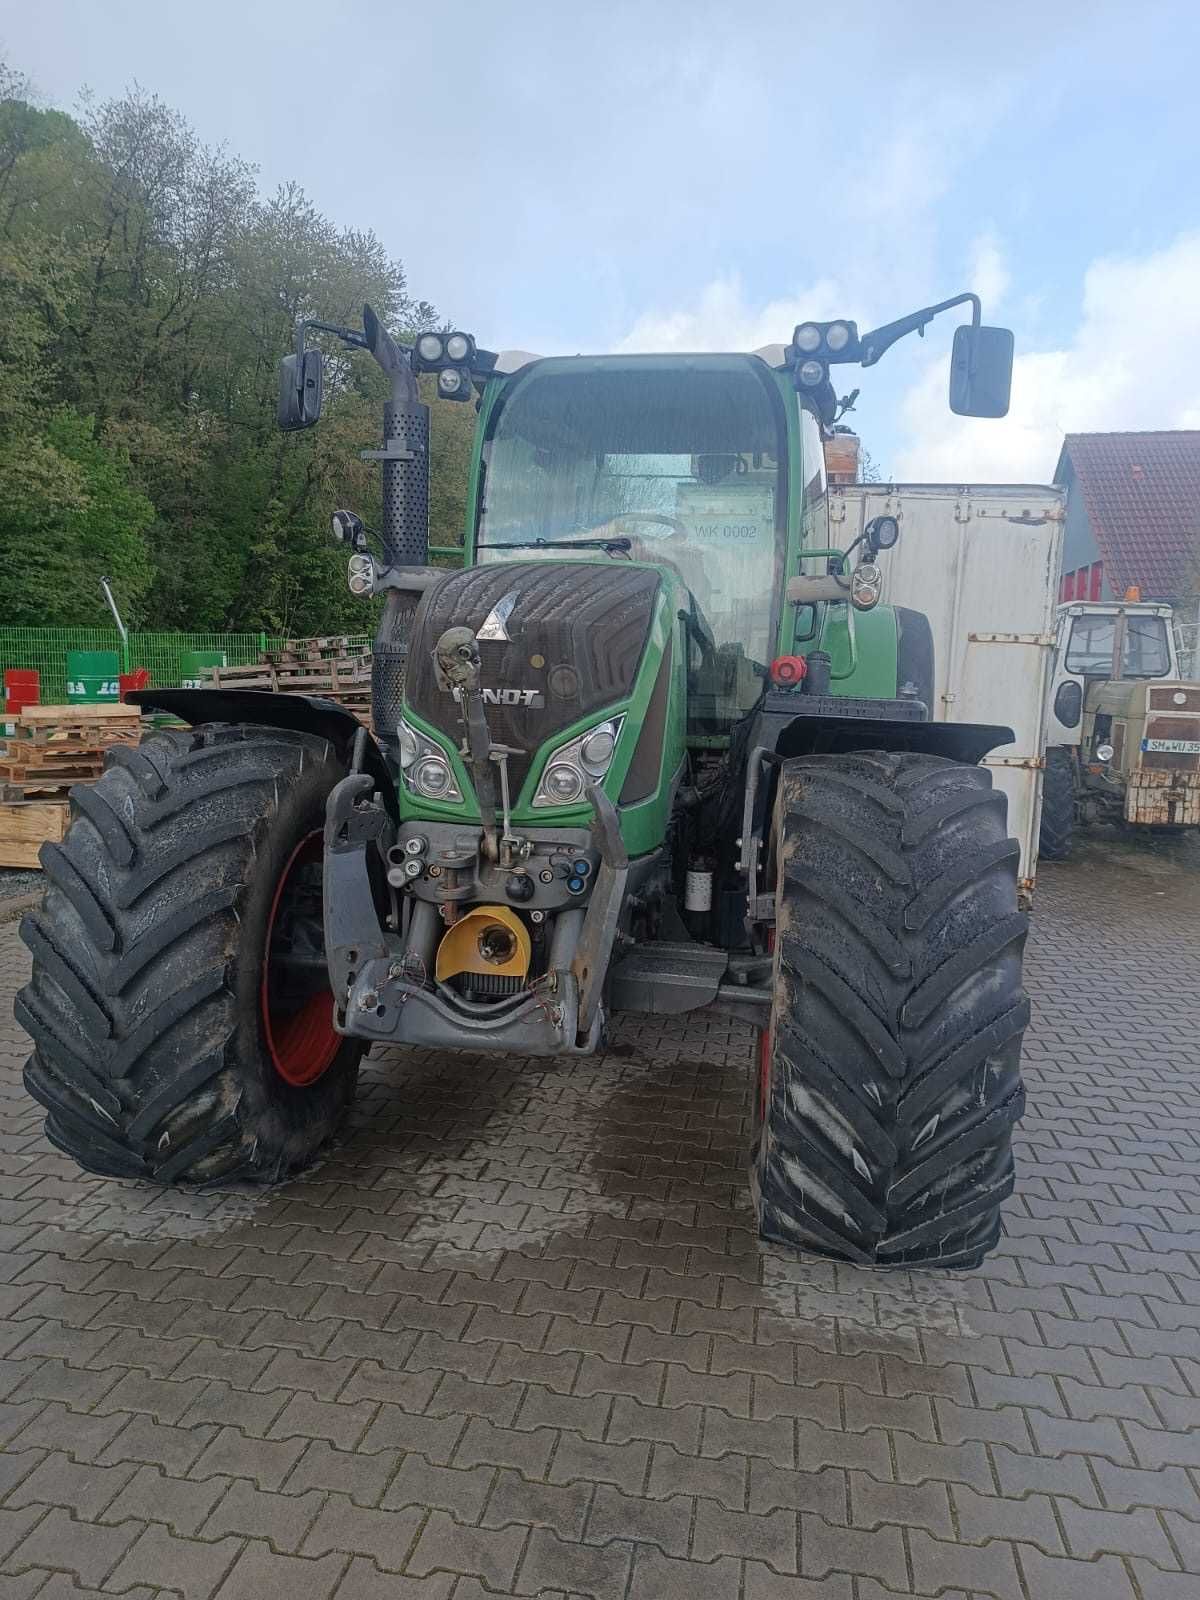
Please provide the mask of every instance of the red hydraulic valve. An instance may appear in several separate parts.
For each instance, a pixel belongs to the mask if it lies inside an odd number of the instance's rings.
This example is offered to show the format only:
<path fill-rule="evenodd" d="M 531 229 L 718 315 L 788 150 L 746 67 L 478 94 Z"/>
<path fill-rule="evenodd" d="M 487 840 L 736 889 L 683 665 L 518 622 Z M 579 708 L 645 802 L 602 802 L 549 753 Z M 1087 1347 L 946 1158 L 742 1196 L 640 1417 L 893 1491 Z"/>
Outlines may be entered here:
<path fill-rule="evenodd" d="M 791 655 L 783 655 L 778 657 L 770 664 L 770 675 L 772 682 L 781 687 L 791 687 L 800 683 L 807 674 L 807 664 L 803 656 Z"/>

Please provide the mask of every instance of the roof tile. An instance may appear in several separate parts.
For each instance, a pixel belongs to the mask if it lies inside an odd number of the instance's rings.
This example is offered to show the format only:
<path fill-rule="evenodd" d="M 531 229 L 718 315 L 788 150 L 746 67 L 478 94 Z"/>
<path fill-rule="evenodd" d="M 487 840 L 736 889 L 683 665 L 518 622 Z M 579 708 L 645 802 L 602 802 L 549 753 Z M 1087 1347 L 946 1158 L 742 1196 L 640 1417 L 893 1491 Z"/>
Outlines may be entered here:
<path fill-rule="evenodd" d="M 1200 430 L 1066 434 L 1054 481 L 1069 481 L 1068 463 L 1081 493 L 1112 589 L 1118 593 L 1130 585 L 1139 585 L 1145 598 L 1175 598 L 1191 589 L 1191 573 L 1200 551 Z"/>

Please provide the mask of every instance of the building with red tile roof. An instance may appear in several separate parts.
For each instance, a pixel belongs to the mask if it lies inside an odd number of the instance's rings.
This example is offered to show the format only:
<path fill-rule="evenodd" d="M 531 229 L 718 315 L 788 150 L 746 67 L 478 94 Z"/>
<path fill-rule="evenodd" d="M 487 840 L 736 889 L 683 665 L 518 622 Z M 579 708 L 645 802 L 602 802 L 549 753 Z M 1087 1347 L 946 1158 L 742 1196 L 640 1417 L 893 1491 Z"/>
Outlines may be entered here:
<path fill-rule="evenodd" d="M 1167 600 L 1176 605 L 1180 622 L 1194 621 L 1200 585 L 1200 430 L 1067 434 L 1053 478 L 1067 489 L 1067 511 L 1060 599 L 1112 599 L 1135 585 L 1145 600 Z"/>

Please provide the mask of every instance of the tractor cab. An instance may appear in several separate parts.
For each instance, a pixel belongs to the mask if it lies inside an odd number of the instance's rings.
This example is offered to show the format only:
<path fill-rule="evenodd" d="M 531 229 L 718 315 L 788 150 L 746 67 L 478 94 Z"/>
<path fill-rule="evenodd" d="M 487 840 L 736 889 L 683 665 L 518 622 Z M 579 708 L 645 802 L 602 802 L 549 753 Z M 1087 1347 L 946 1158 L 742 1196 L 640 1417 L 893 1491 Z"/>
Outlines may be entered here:
<path fill-rule="evenodd" d="M 1170 604 L 1142 601 L 1134 588 L 1119 602 L 1072 602 L 1059 606 L 1054 674 L 1046 716 L 1046 767 L 1042 801 L 1041 855 L 1062 860 L 1069 852 L 1075 823 L 1109 822 L 1172 827 L 1200 825 L 1200 685 L 1180 679 Z"/>
<path fill-rule="evenodd" d="M 1096 716 L 1109 719 L 1132 702 L 1142 700 L 1138 687 L 1152 680 L 1175 680 L 1179 675 L 1172 629 L 1172 609 L 1168 604 L 1140 601 L 1133 592 L 1123 601 L 1066 603 L 1058 608 L 1055 648 L 1055 669 L 1047 721 L 1047 742 L 1052 745 L 1087 745 L 1095 737 Z"/>
<path fill-rule="evenodd" d="M 694 729 L 724 730 L 756 702 L 775 652 L 789 536 L 789 419 L 795 436 L 796 392 L 757 355 L 563 357 L 534 361 L 507 382 L 494 381 L 485 393 L 467 560 L 482 564 L 513 559 L 648 564 L 659 569 L 683 623 L 689 672 L 689 721 Z"/>

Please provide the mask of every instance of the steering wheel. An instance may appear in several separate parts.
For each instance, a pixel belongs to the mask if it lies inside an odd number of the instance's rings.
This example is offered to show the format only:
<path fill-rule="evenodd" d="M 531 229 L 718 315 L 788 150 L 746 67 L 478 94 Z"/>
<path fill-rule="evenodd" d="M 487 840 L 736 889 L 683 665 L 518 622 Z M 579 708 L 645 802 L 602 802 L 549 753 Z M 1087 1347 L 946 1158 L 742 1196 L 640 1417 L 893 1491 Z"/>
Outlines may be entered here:
<path fill-rule="evenodd" d="M 632 511 L 623 513 L 591 532 L 590 537 L 627 537 L 632 530 L 624 526 L 628 524 L 655 525 L 664 526 L 670 531 L 666 534 L 658 533 L 647 537 L 669 540 L 687 540 L 691 534 L 688 528 L 680 519 L 664 513 Z"/>

